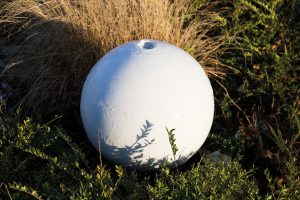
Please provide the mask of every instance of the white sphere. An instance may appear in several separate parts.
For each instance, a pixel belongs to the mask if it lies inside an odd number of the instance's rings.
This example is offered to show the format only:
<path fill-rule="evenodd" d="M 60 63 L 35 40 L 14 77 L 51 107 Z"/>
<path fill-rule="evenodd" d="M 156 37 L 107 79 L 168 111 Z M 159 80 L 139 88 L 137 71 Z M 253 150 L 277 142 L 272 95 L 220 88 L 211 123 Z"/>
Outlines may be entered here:
<path fill-rule="evenodd" d="M 130 167 L 149 170 L 158 167 L 167 160 L 169 165 L 180 164 L 186 161 L 201 147 L 208 135 L 213 121 L 214 107 L 213 91 L 209 80 L 203 69 L 195 59 L 183 50 L 168 43 L 152 40 L 141 40 L 124 44 L 112 50 L 100 59 L 94 66 L 86 78 L 82 92 L 80 109 L 83 123 L 86 133 L 93 146 L 101 152 L 103 156 L 112 162 Z M 178 150 L 174 160 L 169 138 L 166 128 L 175 129 L 174 133 Z"/>

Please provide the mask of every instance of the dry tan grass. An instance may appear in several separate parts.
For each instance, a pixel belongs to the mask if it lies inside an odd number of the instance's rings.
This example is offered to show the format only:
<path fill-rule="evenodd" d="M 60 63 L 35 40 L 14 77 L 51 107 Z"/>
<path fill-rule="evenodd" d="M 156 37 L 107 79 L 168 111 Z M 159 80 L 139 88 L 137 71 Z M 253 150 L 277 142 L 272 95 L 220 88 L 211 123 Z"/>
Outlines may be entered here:
<path fill-rule="evenodd" d="M 39 108 L 46 107 L 42 112 L 59 112 L 66 109 L 71 105 L 78 105 L 80 98 L 81 87 L 88 72 L 93 65 L 100 57 L 111 49 L 126 42 L 145 38 L 166 41 L 176 45 L 186 50 L 197 59 L 209 75 L 219 77 L 224 74 L 224 67 L 216 57 L 224 51 L 225 37 L 209 37 L 208 33 L 218 24 L 218 13 L 210 11 L 210 5 L 203 6 L 195 12 L 193 2 L 188 0 L 176 0 L 171 2 L 166 0 L 58 0 L 11 0 L 0 10 L 0 26 L 4 27 L 8 35 L 15 33 L 14 37 L 22 40 L 20 47 L 23 57 L 21 64 L 12 64 L 3 75 L 10 80 L 15 80 L 26 88 L 25 101 L 27 106 Z"/>

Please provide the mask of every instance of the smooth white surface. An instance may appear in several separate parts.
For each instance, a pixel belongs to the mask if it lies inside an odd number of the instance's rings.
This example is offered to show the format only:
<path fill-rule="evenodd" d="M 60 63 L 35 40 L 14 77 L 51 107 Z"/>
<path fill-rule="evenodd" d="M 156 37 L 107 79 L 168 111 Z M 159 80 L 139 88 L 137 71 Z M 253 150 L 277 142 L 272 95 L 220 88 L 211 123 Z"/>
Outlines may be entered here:
<path fill-rule="evenodd" d="M 173 165 L 173 156 L 166 129 L 176 129 L 174 132 L 178 151 L 175 162 L 180 165 L 193 155 L 201 146 L 207 137 L 213 121 L 214 107 L 213 91 L 207 75 L 197 61 L 187 53 L 179 48 L 167 43 L 151 40 L 142 40 L 124 44 L 110 51 L 96 63 L 90 72 L 84 84 L 81 99 L 81 116 L 87 136 L 95 148 L 101 147 L 101 153 L 109 160 L 115 163 L 137 168 L 148 169 L 156 168 L 167 159 Z"/>

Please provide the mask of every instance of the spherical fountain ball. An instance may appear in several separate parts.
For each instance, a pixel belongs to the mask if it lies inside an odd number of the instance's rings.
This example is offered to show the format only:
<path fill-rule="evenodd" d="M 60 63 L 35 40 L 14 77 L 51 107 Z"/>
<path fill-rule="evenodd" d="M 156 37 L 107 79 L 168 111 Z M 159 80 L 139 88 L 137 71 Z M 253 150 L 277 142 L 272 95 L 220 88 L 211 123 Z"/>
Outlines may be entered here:
<path fill-rule="evenodd" d="M 166 163 L 171 166 L 182 164 L 190 158 L 201 147 L 208 135 L 213 121 L 214 107 L 213 91 L 209 80 L 204 70 L 194 58 L 181 49 L 168 43 L 152 40 L 141 40 L 127 43 L 113 49 L 100 59 L 93 67 L 86 79 L 83 87 L 81 99 L 81 114 L 84 127 L 89 140 L 96 149 L 107 159 L 114 163 L 133 168 L 149 170 L 156 168 Z M 175 144 L 178 150 L 174 157 L 167 130 L 174 129 Z"/>

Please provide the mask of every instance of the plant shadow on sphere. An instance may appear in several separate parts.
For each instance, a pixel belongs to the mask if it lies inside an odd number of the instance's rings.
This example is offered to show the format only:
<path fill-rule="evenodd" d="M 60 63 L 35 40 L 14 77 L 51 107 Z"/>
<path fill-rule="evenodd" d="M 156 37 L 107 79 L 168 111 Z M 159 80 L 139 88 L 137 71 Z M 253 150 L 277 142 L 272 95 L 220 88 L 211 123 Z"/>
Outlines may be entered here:
<path fill-rule="evenodd" d="M 110 158 L 118 157 L 122 156 L 121 163 L 119 164 L 124 164 L 128 166 L 128 168 L 136 168 L 140 170 L 143 170 L 145 165 L 147 169 L 148 168 L 154 169 L 163 166 L 167 163 L 167 158 L 163 159 L 148 158 L 146 162 L 147 163 L 142 163 L 142 161 L 137 159 L 144 157 L 143 156 L 143 154 L 144 148 L 150 145 L 154 142 L 155 142 L 155 139 L 151 139 L 151 135 L 152 127 L 155 125 L 146 120 L 142 127 L 140 129 L 140 133 L 136 135 L 136 140 L 132 145 L 128 146 L 127 145 L 123 148 L 118 147 L 116 146 L 108 145 L 103 141 L 100 138 L 100 144 L 101 148 L 107 149 L 109 153 L 111 154 L 107 155 L 108 160 Z M 171 165 L 171 167 L 179 165 L 187 160 L 187 157 L 191 157 L 192 153 L 189 156 L 185 157 L 181 156 L 177 159 L 176 164 Z"/>
<path fill-rule="evenodd" d="M 152 128 L 154 124 L 151 124 L 147 119 L 145 123 L 143 126 L 140 130 L 141 131 L 140 133 L 136 135 L 136 141 L 128 147 L 127 145 L 123 148 L 107 144 L 101 139 L 97 141 L 100 142 L 101 149 L 102 148 L 106 149 L 109 153 L 109 155 L 106 155 L 109 160 L 116 157 L 116 158 L 123 157 L 118 161 L 122 162 L 119 164 L 124 164 L 128 166 L 129 168 L 132 167 L 139 167 L 142 169 L 143 164 L 141 160 L 137 160 L 143 157 L 143 154 L 144 148 L 152 144 L 155 140 L 156 139 L 150 139 L 150 135 Z M 164 160 L 156 160 L 153 158 L 148 158 L 146 163 L 144 164 L 151 167 L 152 168 L 157 165 L 159 164 L 163 164 Z"/>

